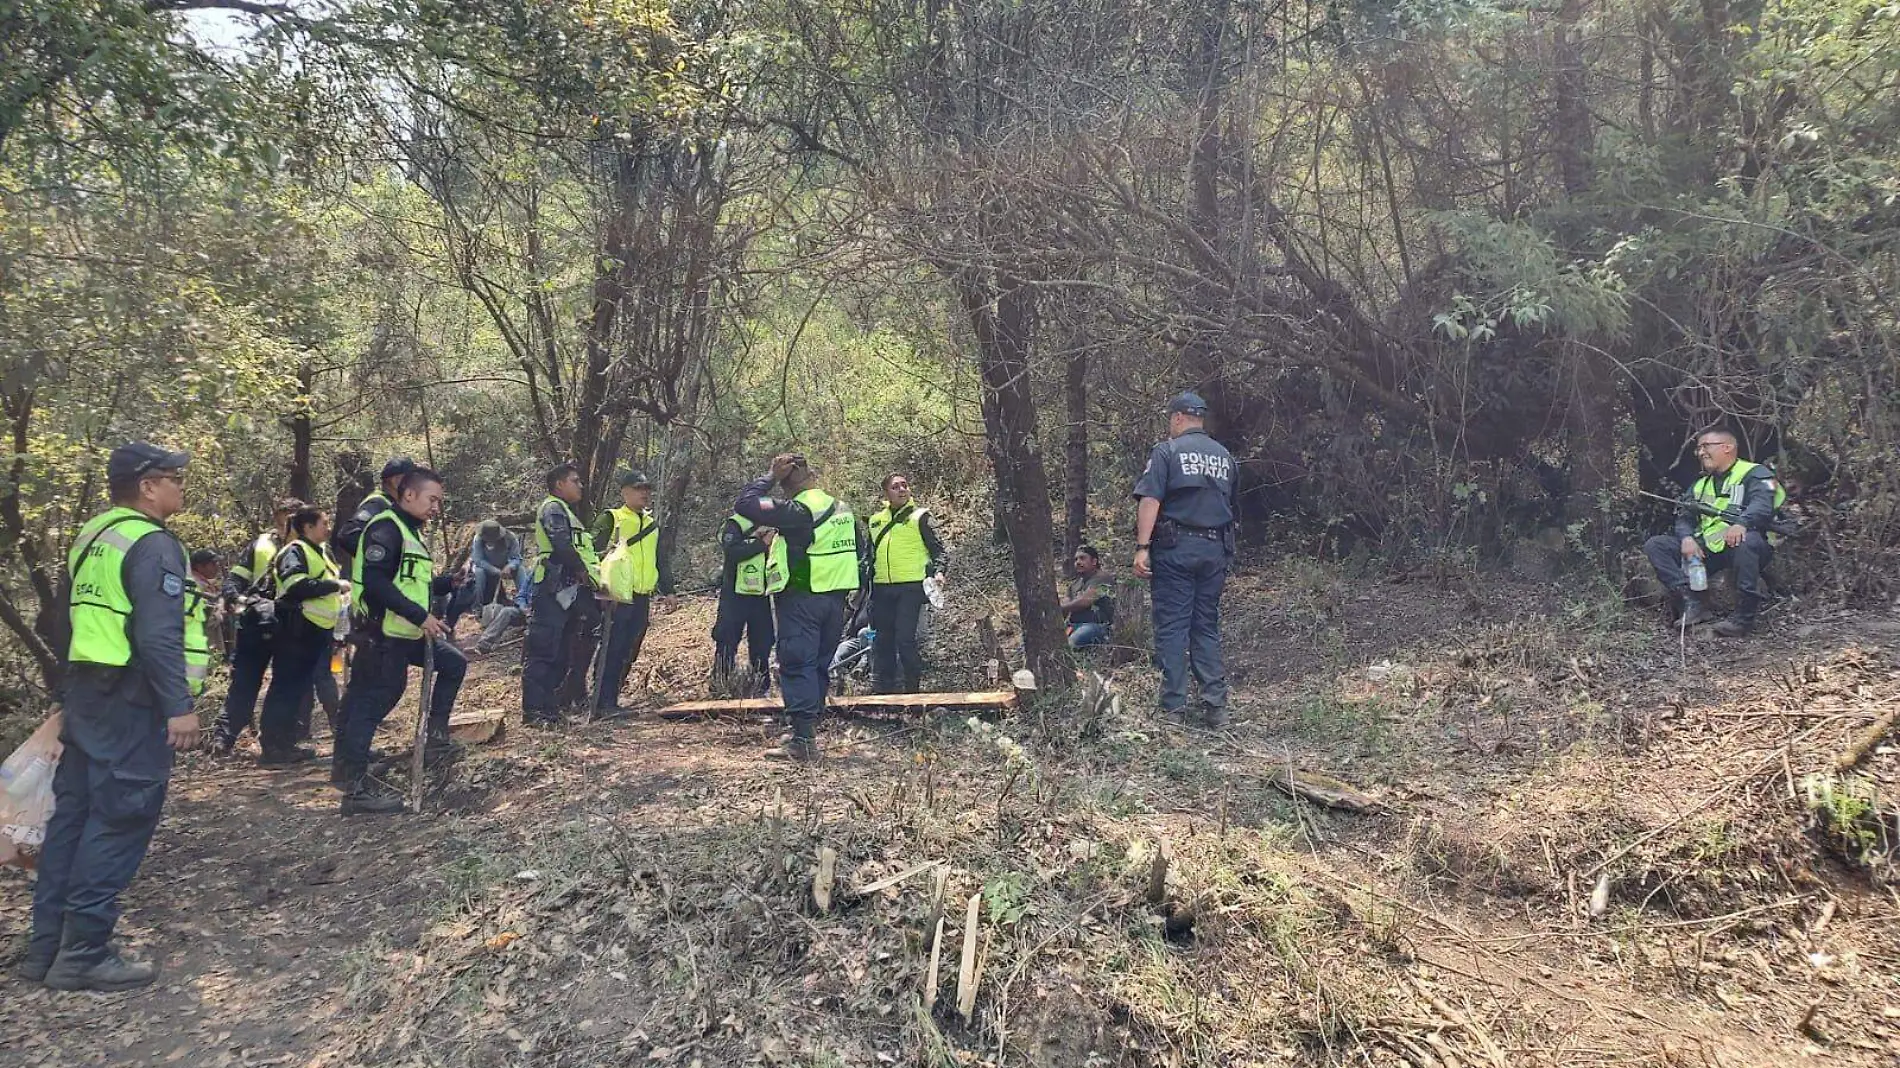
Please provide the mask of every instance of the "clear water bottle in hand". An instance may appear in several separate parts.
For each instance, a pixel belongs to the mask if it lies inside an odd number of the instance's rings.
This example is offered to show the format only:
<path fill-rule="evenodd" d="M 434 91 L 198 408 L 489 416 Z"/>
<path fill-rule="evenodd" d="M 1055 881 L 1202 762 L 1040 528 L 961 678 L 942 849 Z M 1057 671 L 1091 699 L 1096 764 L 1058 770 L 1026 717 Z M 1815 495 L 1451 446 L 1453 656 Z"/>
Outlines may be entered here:
<path fill-rule="evenodd" d="M 1708 576 L 1705 563 L 1701 556 L 1684 558 L 1684 571 L 1688 580 L 1690 589 L 1697 592 L 1707 591 L 1708 585 Z"/>

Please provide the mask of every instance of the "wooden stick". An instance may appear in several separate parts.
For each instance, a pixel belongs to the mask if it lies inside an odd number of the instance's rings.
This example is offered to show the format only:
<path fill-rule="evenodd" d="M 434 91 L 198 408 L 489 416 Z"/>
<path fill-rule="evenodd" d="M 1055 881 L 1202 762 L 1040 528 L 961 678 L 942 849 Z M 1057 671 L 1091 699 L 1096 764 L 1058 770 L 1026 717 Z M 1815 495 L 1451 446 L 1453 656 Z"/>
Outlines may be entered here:
<path fill-rule="evenodd" d="M 1172 850 L 1166 839 L 1158 839 L 1154 858 L 1151 863 L 1146 897 L 1150 906 L 1160 906 L 1166 900 L 1166 879 L 1172 859 Z"/>
<path fill-rule="evenodd" d="M 1017 695 L 1008 691 L 978 691 L 905 694 L 865 694 L 827 698 L 826 709 L 855 710 L 911 710 L 937 708 L 1000 708 L 1014 705 Z M 731 713 L 781 711 L 783 706 L 779 698 L 701 700 L 678 703 L 660 709 L 658 714 L 664 718 L 681 718 L 699 716 L 714 716 Z"/>
<path fill-rule="evenodd" d="M 939 973 L 944 927 L 944 920 L 939 916 L 935 922 L 935 931 L 932 943 L 923 994 L 923 1006 L 927 1015 L 933 1010 L 939 986 Z"/>
<path fill-rule="evenodd" d="M 422 676 L 419 688 L 419 710 L 411 763 L 411 812 L 419 814 L 422 810 L 422 802 L 424 789 L 427 728 L 433 691 L 435 654 L 434 640 L 424 636 Z"/>
<path fill-rule="evenodd" d="M 812 888 L 814 903 L 820 913 L 828 912 L 831 904 L 838 852 L 832 847 L 826 846 L 820 850 Z"/>
<path fill-rule="evenodd" d="M 901 883 L 922 872 L 938 865 L 937 861 L 929 861 L 889 876 L 867 885 L 850 891 L 853 897 L 865 897 Z M 947 878 L 947 868 L 942 872 Z"/>
<path fill-rule="evenodd" d="M 976 977 L 975 973 L 979 911 L 981 892 L 971 895 L 968 903 L 959 972 L 958 989 L 958 1011 L 966 1027 L 971 1022 L 976 996 Z"/>
<path fill-rule="evenodd" d="M 1840 773 L 1848 772 L 1868 758 L 1900 720 L 1900 706 L 1882 716 L 1873 724 L 1857 735 L 1852 743 L 1837 755 L 1835 762 L 1835 770 Z"/>

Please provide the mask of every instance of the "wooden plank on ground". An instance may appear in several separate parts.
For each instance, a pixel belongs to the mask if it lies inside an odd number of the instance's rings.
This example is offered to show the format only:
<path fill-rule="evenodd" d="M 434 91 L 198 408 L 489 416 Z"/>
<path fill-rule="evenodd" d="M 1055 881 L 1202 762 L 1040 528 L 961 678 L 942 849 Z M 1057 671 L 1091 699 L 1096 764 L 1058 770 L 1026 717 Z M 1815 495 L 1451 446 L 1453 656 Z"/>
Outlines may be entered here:
<path fill-rule="evenodd" d="M 845 711 L 926 709 L 938 707 L 953 708 L 1000 708 L 1014 705 L 1016 698 L 1014 692 L 943 692 L 937 693 L 866 695 L 827 698 L 827 709 Z M 781 711 L 783 704 L 778 698 L 748 698 L 738 699 L 689 701 L 661 708 L 659 715 L 666 718 L 679 718 L 751 712 Z"/>

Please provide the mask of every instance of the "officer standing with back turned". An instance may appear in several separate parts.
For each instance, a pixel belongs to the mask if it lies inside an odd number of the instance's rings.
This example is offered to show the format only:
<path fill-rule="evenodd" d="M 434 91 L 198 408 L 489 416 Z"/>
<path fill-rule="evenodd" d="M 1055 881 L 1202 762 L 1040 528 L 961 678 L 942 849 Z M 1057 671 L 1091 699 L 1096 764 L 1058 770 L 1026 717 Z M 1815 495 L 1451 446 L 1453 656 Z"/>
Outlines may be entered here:
<path fill-rule="evenodd" d="M 848 596 L 862 587 L 870 550 L 848 506 L 818 488 L 816 474 L 802 455 L 787 453 L 774 458 L 768 472 L 748 484 L 734 505 L 734 513 L 757 526 L 775 528 L 786 544 L 789 571 L 786 588 L 777 598 L 777 635 L 782 697 L 793 729 L 784 742 L 783 756 L 805 764 L 821 758 L 816 733 L 829 686 L 828 668 L 841 638 Z M 792 496 L 788 499 L 768 496 L 775 483 Z"/>
<path fill-rule="evenodd" d="M 192 701 L 187 636 L 186 588 L 191 583 L 184 550 L 163 522 L 183 509 L 183 471 L 190 457 L 140 441 L 112 450 L 106 471 L 113 507 L 81 527 L 69 559 L 71 636 L 63 701 L 62 754 L 54 778 L 55 809 L 48 823 L 34 892 L 31 936 L 17 975 L 58 990 L 124 990 L 149 985 L 158 971 L 152 963 L 124 961 L 109 942 L 119 916 L 118 899 L 140 867 L 158 822 L 172 769 L 173 751 L 193 748 L 200 732 Z"/>
<path fill-rule="evenodd" d="M 1223 727 L 1228 720 L 1226 683 L 1219 631 L 1220 600 L 1234 550 L 1234 461 L 1227 449 L 1208 435 L 1204 428 L 1207 403 L 1196 393 L 1180 393 L 1167 404 L 1170 440 L 1156 444 L 1132 494 L 1139 500 L 1134 570 L 1139 577 L 1152 579 L 1152 609 L 1156 666 L 1161 671 L 1160 711 L 1165 715 L 1184 714 L 1187 706 L 1187 677 L 1190 667 L 1200 689 L 1201 720 L 1209 727 Z"/>

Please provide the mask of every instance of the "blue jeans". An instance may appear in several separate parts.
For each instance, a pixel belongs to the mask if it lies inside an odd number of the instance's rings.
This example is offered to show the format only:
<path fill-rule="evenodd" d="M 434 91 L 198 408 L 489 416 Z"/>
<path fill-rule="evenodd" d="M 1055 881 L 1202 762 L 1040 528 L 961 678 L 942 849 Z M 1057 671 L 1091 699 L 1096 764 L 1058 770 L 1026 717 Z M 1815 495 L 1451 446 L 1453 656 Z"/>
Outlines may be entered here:
<path fill-rule="evenodd" d="M 1176 545 L 1153 551 L 1152 609 L 1155 663 L 1163 678 L 1158 702 L 1163 712 L 1178 712 L 1187 705 L 1187 679 L 1190 669 L 1199 686 L 1201 703 L 1211 709 L 1224 708 L 1228 697 L 1220 639 L 1219 607 L 1229 564 L 1227 551 L 1221 541 L 1184 534 Z"/>
<path fill-rule="evenodd" d="M 1105 644 L 1110 640 L 1110 630 L 1106 624 L 1095 622 L 1074 624 L 1069 630 L 1068 643 L 1071 649 L 1078 649 Z"/>

